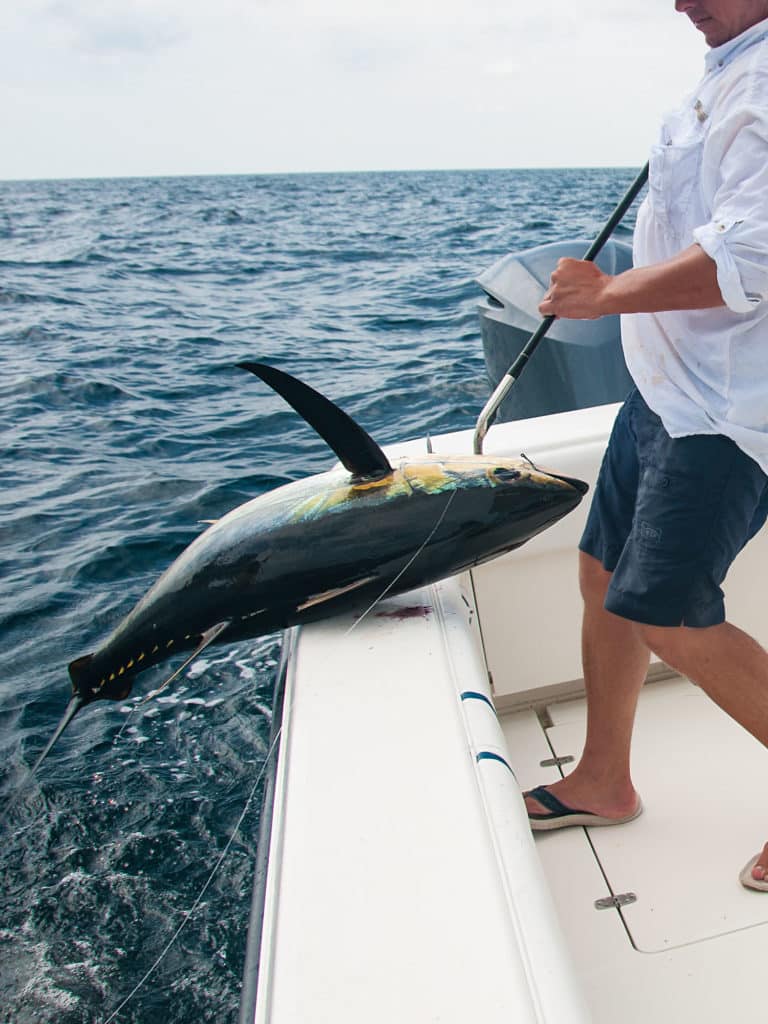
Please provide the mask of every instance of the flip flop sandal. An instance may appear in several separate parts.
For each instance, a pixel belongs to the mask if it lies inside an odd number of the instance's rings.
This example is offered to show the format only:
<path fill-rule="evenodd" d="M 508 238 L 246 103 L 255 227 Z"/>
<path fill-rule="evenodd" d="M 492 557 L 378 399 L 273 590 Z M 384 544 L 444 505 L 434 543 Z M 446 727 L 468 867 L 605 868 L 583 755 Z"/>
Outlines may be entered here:
<path fill-rule="evenodd" d="M 751 872 L 758 860 L 760 855 L 753 856 L 740 873 L 739 880 L 744 887 L 754 890 L 768 892 L 768 877 L 761 880 L 756 879 L 752 877 Z"/>
<path fill-rule="evenodd" d="M 642 804 L 639 800 L 636 810 L 631 814 L 617 819 L 604 817 L 585 810 L 571 808 L 564 804 L 542 785 L 525 793 L 524 796 L 530 796 L 546 808 L 548 813 L 529 812 L 528 816 L 532 831 L 546 831 L 569 827 L 579 826 L 588 827 L 617 825 L 626 823 L 638 817 L 642 811 Z"/>

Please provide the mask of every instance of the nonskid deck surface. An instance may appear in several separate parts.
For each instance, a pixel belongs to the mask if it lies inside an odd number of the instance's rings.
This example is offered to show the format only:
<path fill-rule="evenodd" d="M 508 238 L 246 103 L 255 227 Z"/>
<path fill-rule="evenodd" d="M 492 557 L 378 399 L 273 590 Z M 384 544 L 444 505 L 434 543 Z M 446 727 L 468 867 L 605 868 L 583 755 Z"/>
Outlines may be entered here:
<path fill-rule="evenodd" d="M 553 896 L 596 1022 L 713 1022 L 754 1019 L 755 1006 L 764 1006 L 768 928 L 768 894 L 747 891 L 738 883 L 738 872 L 768 837 L 768 752 L 689 682 L 680 678 L 647 685 L 641 695 L 633 751 L 633 776 L 644 801 L 644 814 L 627 825 L 605 828 L 572 828 L 538 835 L 536 841 Z M 547 759 L 580 755 L 585 729 L 585 700 L 552 704 L 540 718 L 532 710 L 503 715 L 501 722 L 521 789 L 559 779 L 558 768 L 540 766 Z M 631 893 L 637 898 L 620 909 L 595 909 L 595 901 Z"/>

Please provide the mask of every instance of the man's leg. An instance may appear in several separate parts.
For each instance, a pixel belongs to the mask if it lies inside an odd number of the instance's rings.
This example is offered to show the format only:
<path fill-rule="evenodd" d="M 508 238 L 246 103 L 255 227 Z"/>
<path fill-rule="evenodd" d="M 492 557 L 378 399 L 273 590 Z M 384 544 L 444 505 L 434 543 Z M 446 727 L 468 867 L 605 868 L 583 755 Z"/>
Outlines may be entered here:
<path fill-rule="evenodd" d="M 768 747 L 768 654 L 753 638 L 729 623 L 724 623 L 700 629 L 683 627 L 669 628 L 637 626 L 638 635 L 664 662 L 699 685 L 709 697 L 765 746 Z M 768 877 L 768 844 L 765 845 L 752 876 L 759 880 Z"/>
<path fill-rule="evenodd" d="M 582 632 L 582 652 L 587 704 L 587 736 L 584 750 L 578 766 L 565 779 L 546 787 L 569 807 L 590 811 L 605 817 L 621 818 L 632 814 L 638 805 L 638 797 L 630 778 L 630 746 L 637 699 L 646 676 L 649 662 L 649 650 L 638 633 L 636 624 L 606 611 L 603 606 L 606 591 L 611 576 L 596 558 L 580 551 L 580 584 L 584 605 Z M 529 812 L 540 813 L 546 811 L 534 798 L 526 797 Z"/>

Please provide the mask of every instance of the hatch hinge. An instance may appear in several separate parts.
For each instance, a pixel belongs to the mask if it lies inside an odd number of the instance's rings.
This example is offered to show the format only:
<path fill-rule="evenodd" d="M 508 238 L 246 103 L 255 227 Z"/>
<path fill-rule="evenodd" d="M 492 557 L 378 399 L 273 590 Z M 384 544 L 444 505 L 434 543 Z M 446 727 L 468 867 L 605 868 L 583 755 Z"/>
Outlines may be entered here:
<path fill-rule="evenodd" d="M 637 894 L 629 892 L 595 900 L 594 905 L 596 910 L 617 909 L 637 902 Z"/>
<path fill-rule="evenodd" d="M 575 758 L 573 755 L 566 755 L 561 757 L 556 757 L 545 759 L 540 762 L 540 767 L 557 767 L 574 762 Z"/>

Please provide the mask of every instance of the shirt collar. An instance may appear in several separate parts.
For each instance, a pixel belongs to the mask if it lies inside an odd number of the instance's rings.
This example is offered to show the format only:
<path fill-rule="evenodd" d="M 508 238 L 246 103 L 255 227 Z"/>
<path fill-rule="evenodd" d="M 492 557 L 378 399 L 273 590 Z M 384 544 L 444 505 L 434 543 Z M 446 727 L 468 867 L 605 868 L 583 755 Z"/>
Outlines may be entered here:
<path fill-rule="evenodd" d="M 760 21 L 729 41 L 709 50 L 705 58 L 705 66 L 707 73 L 716 67 L 721 67 L 730 62 L 742 51 L 768 37 L 768 18 Z"/>

